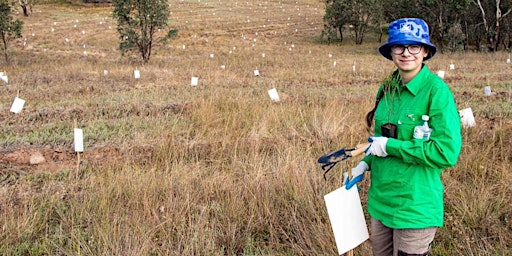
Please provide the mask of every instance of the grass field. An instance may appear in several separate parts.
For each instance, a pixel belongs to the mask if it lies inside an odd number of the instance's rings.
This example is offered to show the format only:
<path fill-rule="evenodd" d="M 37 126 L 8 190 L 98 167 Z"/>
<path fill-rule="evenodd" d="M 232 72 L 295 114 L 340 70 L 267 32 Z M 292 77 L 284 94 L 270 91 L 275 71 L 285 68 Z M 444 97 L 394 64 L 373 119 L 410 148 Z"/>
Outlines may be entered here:
<path fill-rule="evenodd" d="M 11 66 L 0 61 L 0 70 L 9 76 L 9 84 L 0 83 L 0 185 L 0 255 L 337 255 L 337 250 L 322 196 L 341 186 L 341 173 L 356 165 L 360 158 L 349 159 L 332 170 L 326 183 L 316 160 L 321 154 L 367 141 L 363 115 L 371 109 L 379 83 L 394 67 L 375 50 L 380 45 L 371 34 L 364 45 L 355 46 L 347 36 L 343 44 L 324 45 L 319 42 L 324 7 L 321 1 L 306 0 L 288 1 L 181 0 L 171 2 L 170 26 L 179 29 L 178 38 L 154 49 L 149 65 L 141 65 L 136 56 L 121 57 L 118 47 L 116 25 L 109 6 L 51 3 L 36 5 L 30 17 L 15 16 L 24 21 L 23 37 L 10 46 Z M 512 160 L 512 64 L 507 62 L 508 52 L 493 53 L 438 53 L 428 64 L 432 71 L 446 70 L 445 79 L 453 91 L 459 109 L 472 107 L 477 125 L 463 130 L 463 148 L 458 164 L 442 173 L 445 186 L 445 225 L 437 234 L 432 255 L 512 255 L 512 177 L 510 169 Z M 73 147 L 73 128 L 83 128 L 85 151 L 78 157 Z M 8 112 L 15 96 L 26 100 L 22 113 L 15 114 Z M 371 255 L 371 244 L 367 241 L 355 250 L 355 255 Z M 273 103 L 266 92 L 275 87 L 282 101 Z M 360 193 L 364 205 L 368 186 L 366 179 Z M 30 164 L 35 155 L 44 157 L 44 162 Z M 492 87 L 492 96 L 484 96 L 484 86 Z M 192 76 L 199 77 L 199 85 L 191 87 Z M 134 79 L 133 70 L 140 70 L 141 79 Z"/>

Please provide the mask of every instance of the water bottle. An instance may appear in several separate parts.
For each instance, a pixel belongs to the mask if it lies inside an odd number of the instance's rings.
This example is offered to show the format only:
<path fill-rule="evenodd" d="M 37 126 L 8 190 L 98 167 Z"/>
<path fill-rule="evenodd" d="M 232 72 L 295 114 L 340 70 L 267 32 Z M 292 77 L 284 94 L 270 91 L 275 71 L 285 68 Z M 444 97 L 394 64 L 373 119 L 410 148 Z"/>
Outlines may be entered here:
<path fill-rule="evenodd" d="M 422 115 L 422 123 L 421 123 L 417 126 L 414 129 L 414 135 L 413 135 L 415 139 L 420 139 L 429 140 L 432 130 L 428 125 L 429 117 L 428 115 Z"/>

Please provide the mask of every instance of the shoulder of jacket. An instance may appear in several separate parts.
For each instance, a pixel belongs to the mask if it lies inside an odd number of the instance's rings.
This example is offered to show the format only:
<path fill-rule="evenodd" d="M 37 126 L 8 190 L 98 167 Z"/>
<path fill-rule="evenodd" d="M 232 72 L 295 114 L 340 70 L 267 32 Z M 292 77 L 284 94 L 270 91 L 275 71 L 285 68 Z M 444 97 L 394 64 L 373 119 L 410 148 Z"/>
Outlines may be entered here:
<path fill-rule="evenodd" d="M 429 72 L 427 76 L 424 78 L 428 81 L 424 81 L 431 85 L 433 89 L 438 90 L 449 90 L 449 88 L 446 82 L 440 77 L 438 75 L 431 72 Z"/>

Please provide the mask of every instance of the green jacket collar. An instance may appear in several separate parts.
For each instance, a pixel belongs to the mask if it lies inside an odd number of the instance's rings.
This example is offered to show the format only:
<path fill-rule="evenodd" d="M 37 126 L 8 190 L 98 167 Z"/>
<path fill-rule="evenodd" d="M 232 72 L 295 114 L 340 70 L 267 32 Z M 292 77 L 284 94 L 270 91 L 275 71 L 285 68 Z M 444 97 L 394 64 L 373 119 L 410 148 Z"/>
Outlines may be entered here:
<path fill-rule="evenodd" d="M 404 86 L 406 87 L 409 92 L 415 96 L 422 87 L 423 85 L 424 87 L 424 82 L 427 77 L 430 74 L 429 69 L 426 64 L 423 64 L 423 66 L 419 73 L 410 81 Z"/>

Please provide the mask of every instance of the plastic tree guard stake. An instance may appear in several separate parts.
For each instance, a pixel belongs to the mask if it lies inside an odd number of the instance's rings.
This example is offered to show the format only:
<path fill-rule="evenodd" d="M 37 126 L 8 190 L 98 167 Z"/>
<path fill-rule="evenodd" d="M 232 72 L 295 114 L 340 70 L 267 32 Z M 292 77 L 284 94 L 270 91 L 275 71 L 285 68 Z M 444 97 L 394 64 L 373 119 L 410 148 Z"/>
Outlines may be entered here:
<path fill-rule="evenodd" d="M 74 128 L 74 146 L 75 152 L 82 152 L 84 151 L 83 134 L 83 130 L 78 128 Z"/>
<path fill-rule="evenodd" d="M 200 78 L 196 77 L 192 77 L 191 80 L 191 86 L 197 86 L 198 84 L 198 79 Z"/>
<path fill-rule="evenodd" d="M 277 88 L 275 88 L 268 90 L 268 93 L 271 100 L 275 102 L 279 102 L 280 100 L 278 93 L 276 89 Z"/>
<path fill-rule="evenodd" d="M 10 112 L 17 114 L 21 112 L 26 101 L 20 98 L 16 97 L 15 98 L 10 109 Z"/>

